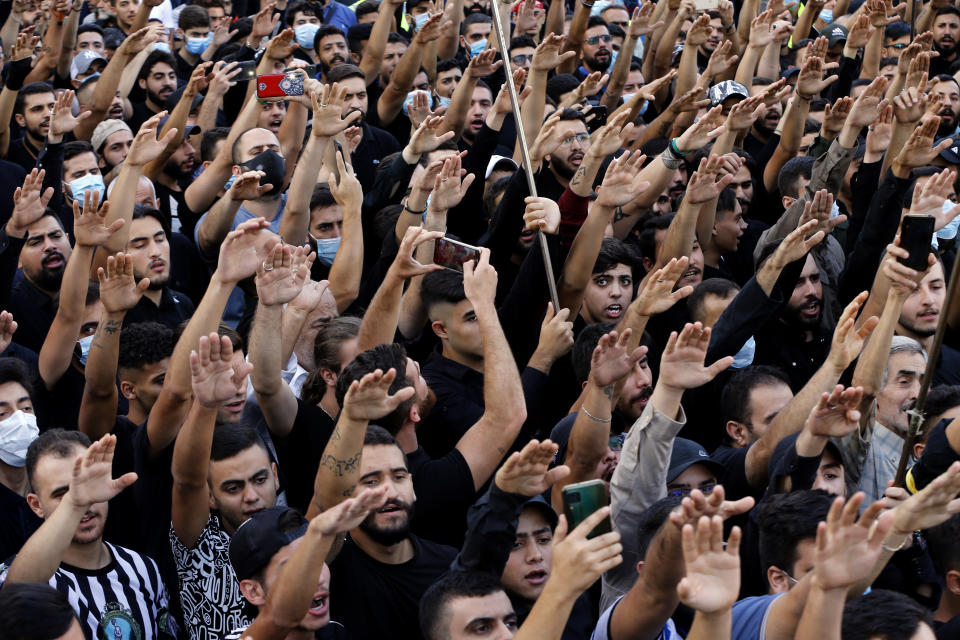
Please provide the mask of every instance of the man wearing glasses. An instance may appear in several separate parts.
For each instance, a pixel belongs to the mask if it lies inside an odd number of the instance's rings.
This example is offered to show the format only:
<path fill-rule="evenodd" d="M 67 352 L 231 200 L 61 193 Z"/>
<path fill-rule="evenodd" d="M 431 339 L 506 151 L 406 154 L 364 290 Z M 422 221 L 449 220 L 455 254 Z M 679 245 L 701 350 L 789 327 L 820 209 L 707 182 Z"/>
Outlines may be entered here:
<path fill-rule="evenodd" d="M 600 16 L 594 16 L 589 19 L 584 41 L 581 50 L 581 65 L 576 72 L 578 79 L 582 81 L 588 75 L 593 72 L 605 72 L 609 69 L 612 58 L 612 51 L 611 47 L 612 37 L 609 32 L 606 22 Z"/>

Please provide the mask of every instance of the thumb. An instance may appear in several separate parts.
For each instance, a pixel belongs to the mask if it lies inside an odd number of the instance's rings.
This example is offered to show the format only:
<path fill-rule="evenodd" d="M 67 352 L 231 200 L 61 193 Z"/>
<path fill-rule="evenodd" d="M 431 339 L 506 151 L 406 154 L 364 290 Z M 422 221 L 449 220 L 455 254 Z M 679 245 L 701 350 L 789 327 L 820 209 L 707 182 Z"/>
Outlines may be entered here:
<path fill-rule="evenodd" d="M 548 302 L 547 310 L 546 311 L 542 324 L 544 327 L 548 325 L 555 315 L 555 310 L 554 310 L 552 302 Z"/>
<path fill-rule="evenodd" d="M 129 472 L 118 478 L 114 482 L 116 487 L 122 490 L 132 485 L 138 478 L 137 474 L 134 472 Z"/>
<path fill-rule="evenodd" d="M 144 278 L 136 285 L 138 293 L 143 294 L 148 290 L 150 283 L 150 278 Z M 99 271 L 102 272 L 102 269 Z"/>

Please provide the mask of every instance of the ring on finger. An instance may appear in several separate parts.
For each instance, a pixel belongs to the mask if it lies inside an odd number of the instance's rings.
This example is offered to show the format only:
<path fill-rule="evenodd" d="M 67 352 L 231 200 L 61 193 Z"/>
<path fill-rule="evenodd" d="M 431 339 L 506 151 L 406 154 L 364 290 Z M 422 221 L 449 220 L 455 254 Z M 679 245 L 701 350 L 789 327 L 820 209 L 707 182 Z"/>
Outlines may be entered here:
<path fill-rule="evenodd" d="M 274 268 L 273 264 L 265 260 L 262 264 L 262 266 L 263 270 L 268 272 L 273 270 Z"/>

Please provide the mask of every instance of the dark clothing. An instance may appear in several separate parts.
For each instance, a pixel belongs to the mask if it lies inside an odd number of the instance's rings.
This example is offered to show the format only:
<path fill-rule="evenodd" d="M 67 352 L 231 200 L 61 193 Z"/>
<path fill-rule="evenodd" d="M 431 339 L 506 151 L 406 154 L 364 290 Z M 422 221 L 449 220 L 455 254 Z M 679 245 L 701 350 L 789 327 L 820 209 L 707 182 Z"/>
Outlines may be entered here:
<path fill-rule="evenodd" d="M 298 409 L 291 431 L 284 437 L 273 436 L 280 468 L 283 470 L 288 489 L 287 495 L 288 505 L 305 513 L 313 496 L 314 483 L 323 451 L 333 432 L 336 421 L 318 406 L 308 404 L 297 398 Z"/>
<path fill-rule="evenodd" d="M 813 329 L 813 340 L 805 341 L 805 331 L 787 324 L 775 317 L 766 323 L 762 329 L 755 334 L 756 348 L 754 364 L 765 364 L 775 366 L 783 370 L 789 376 L 791 389 L 796 393 L 803 387 L 825 360 L 830 348 L 832 335 L 822 324 Z"/>
<path fill-rule="evenodd" d="M 412 525 L 413 532 L 432 541 L 459 547 L 466 529 L 466 512 L 473 503 L 477 492 L 469 465 L 459 450 L 454 449 L 441 458 L 431 459 L 421 447 L 407 456 L 409 470 L 413 476 L 413 483 L 417 498 Z"/>
<path fill-rule="evenodd" d="M 402 638 L 406 640 L 417 640 L 421 635 L 418 618 L 419 602 L 426 589 L 447 570 L 456 553 L 455 549 L 427 541 L 411 535 L 410 540 L 414 548 L 414 557 L 405 563 L 394 565 L 384 564 L 368 556 L 348 535 L 338 556 L 330 564 L 331 575 L 330 592 L 340 595 L 331 599 L 331 616 L 342 622 L 354 637 L 362 639 L 387 638 Z"/>
<path fill-rule="evenodd" d="M 181 190 L 173 190 L 157 181 L 154 182 L 159 209 L 166 219 L 167 227 L 174 230 L 185 230 L 189 232 L 188 237 L 193 237 L 193 231 L 199 218 L 190 211 L 185 202 L 185 185 L 180 184 Z M 181 209 L 186 215 L 188 224 L 184 224 L 180 217 Z"/>
<path fill-rule="evenodd" d="M 937 367 L 934 373 L 933 386 L 948 385 L 955 385 L 960 384 L 960 351 L 942 343 L 938 359 Z"/>
<path fill-rule="evenodd" d="M 39 528 L 43 521 L 31 510 L 24 497 L 0 483 L 0 555 L 6 559 L 18 553 L 25 541 Z"/>
<path fill-rule="evenodd" d="M 182 87 L 188 83 L 191 76 L 196 65 L 189 62 L 182 57 L 179 51 L 173 56 L 176 62 L 175 74 L 176 73 L 178 81 L 178 86 Z M 203 61 L 198 59 L 198 63 Z"/>
<path fill-rule="evenodd" d="M 960 616 L 956 616 L 945 623 L 934 623 L 937 640 L 953 640 L 958 637 L 960 637 Z"/>
<path fill-rule="evenodd" d="M 5 160 L 0 160 L 0 224 L 5 224 L 9 219 L 13 209 L 13 198 L 16 188 L 21 187 L 27 172 L 18 164 Z"/>
<path fill-rule="evenodd" d="M 953 418 L 947 418 L 939 422 L 930 432 L 921 459 L 907 472 L 906 487 L 912 494 L 921 490 L 950 467 L 952 463 L 960 458 L 951 446 L 947 438 L 946 429 L 952 422 Z"/>
<path fill-rule="evenodd" d="M 33 145 L 25 135 L 24 137 L 11 142 L 9 146 L 6 158 L 9 161 L 18 165 L 28 173 L 36 166 L 38 158 L 42 150 L 42 147 L 38 148 Z"/>
<path fill-rule="evenodd" d="M 126 121 L 135 136 L 143 123 L 156 114 L 145 102 L 131 102 L 133 114 Z"/>
<path fill-rule="evenodd" d="M 22 275 L 15 283 L 10 291 L 10 295 L 5 310 L 9 311 L 18 322 L 16 337 L 18 343 L 27 348 L 39 353 L 47 333 L 56 315 L 57 305 L 54 299 L 38 288 Z"/>
<path fill-rule="evenodd" d="M 357 148 L 352 155 L 354 170 L 359 181 L 365 192 L 372 190 L 374 185 L 376 172 L 382 159 L 392 153 L 400 151 L 401 147 L 395 138 L 388 132 L 363 122 L 361 126 L 362 132 L 362 138 Z"/>
<path fill-rule="evenodd" d="M 183 321 L 187 320 L 193 315 L 195 308 L 189 297 L 184 294 L 165 287 L 162 291 L 159 305 L 154 304 L 148 297 L 143 296 L 134 308 L 128 311 L 124 319 L 124 325 L 150 321 L 162 324 L 175 331 Z"/>
<path fill-rule="evenodd" d="M 751 487 L 747 479 L 746 470 L 746 459 L 749 447 L 735 448 L 725 445 L 721 445 L 710 455 L 711 459 L 723 466 L 725 471 L 718 480 L 723 486 L 728 500 L 735 500 L 750 495 L 759 498 L 763 491 L 758 492 Z"/>

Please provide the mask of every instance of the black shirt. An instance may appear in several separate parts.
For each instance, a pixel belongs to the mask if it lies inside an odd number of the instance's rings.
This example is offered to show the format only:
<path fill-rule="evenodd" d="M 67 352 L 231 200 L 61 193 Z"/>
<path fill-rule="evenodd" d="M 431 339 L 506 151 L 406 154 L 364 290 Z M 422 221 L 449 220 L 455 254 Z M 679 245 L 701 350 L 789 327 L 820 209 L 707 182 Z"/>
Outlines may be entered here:
<path fill-rule="evenodd" d="M 136 134 L 143 123 L 156 114 L 145 102 L 132 102 L 132 116 L 126 121 L 132 131 Z"/>
<path fill-rule="evenodd" d="M 466 514 L 476 497 L 476 490 L 469 465 L 459 450 L 454 449 L 442 458 L 432 459 L 420 448 L 407 456 L 409 470 L 413 475 L 413 483 L 417 498 L 417 505 L 414 511 L 412 529 L 416 534 L 437 542 L 459 547 L 466 529 Z"/>
<path fill-rule="evenodd" d="M 749 447 L 735 448 L 724 444 L 717 448 L 711 455 L 711 459 L 723 466 L 725 470 L 718 482 L 723 485 L 728 500 L 736 500 L 751 495 L 758 499 L 763 494 L 752 489 L 747 479 L 746 470 L 746 459 Z"/>
<path fill-rule="evenodd" d="M 428 587 L 446 572 L 457 553 L 455 549 L 410 536 L 414 549 L 413 559 L 398 565 L 384 564 L 370 557 L 356 545 L 348 535 L 342 549 L 330 566 L 331 616 L 342 622 L 354 637 L 362 639 L 393 638 L 415 640 L 421 637 L 418 615 L 420 599 Z"/>
<path fill-rule="evenodd" d="M 42 149 L 34 146 L 25 135 L 24 137 L 10 143 L 7 155 L 7 160 L 18 165 L 27 172 L 31 171 L 36 165 L 38 157 Z"/>
<path fill-rule="evenodd" d="M 306 403 L 297 398 L 298 409 L 293 426 L 287 436 L 282 438 L 274 436 L 278 462 L 287 483 L 287 497 L 288 505 L 305 513 L 313 496 L 314 483 L 323 451 L 333 432 L 335 421 L 320 407 Z"/>
<path fill-rule="evenodd" d="M 18 553 L 23 544 L 39 527 L 44 522 L 29 507 L 24 497 L 0 483 L 0 557 L 8 558 Z"/>
<path fill-rule="evenodd" d="M 354 170 L 364 192 L 372 190 L 375 180 L 376 171 L 380 162 L 385 156 L 401 150 L 401 147 L 395 138 L 388 132 L 364 122 L 361 126 L 362 130 L 362 138 L 357 148 L 352 155 Z"/>
<path fill-rule="evenodd" d="M 57 306 L 53 298 L 30 282 L 25 277 L 21 277 L 12 287 L 6 308 L 18 322 L 18 328 L 15 335 L 18 343 L 27 348 L 39 353 L 47 333 L 55 317 Z"/>
<path fill-rule="evenodd" d="M 796 393 L 805 385 L 825 360 L 830 348 L 832 334 L 822 324 L 813 329 L 813 339 L 806 342 L 804 331 L 773 318 L 755 335 L 756 351 L 753 364 L 765 364 L 779 367 L 789 376 L 791 389 Z"/>
<path fill-rule="evenodd" d="M 156 305 L 146 296 L 142 297 L 134 308 L 128 311 L 124 319 L 124 325 L 150 321 L 160 323 L 175 331 L 181 323 L 191 317 L 195 309 L 189 297 L 184 294 L 165 287 L 162 291 L 160 305 Z"/>

